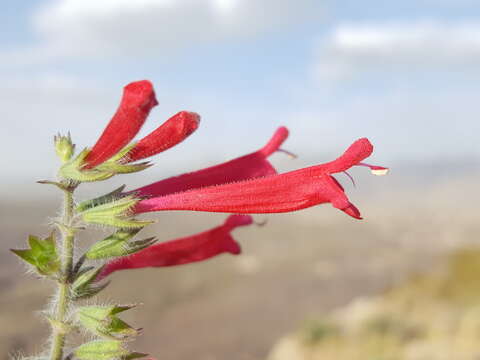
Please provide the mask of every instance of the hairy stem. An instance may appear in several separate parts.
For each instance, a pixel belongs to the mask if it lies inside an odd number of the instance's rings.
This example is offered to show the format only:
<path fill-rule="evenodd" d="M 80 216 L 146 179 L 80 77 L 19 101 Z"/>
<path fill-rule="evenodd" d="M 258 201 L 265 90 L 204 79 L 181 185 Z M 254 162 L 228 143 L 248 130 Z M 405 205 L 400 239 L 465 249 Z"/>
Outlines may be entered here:
<path fill-rule="evenodd" d="M 74 243 L 74 231 L 72 228 L 73 208 L 74 204 L 73 197 L 73 188 L 64 189 L 64 210 L 61 225 L 63 237 L 61 256 L 61 272 L 59 277 L 58 294 L 54 316 L 57 326 L 53 326 L 53 336 L 50 356 L 50 360 L 62 360 L 64 350 L 66 335 L 65 328 L 69 327 L 65 323 L 70 303 L 71 296 L 71 277 L 73 261 Z"/>

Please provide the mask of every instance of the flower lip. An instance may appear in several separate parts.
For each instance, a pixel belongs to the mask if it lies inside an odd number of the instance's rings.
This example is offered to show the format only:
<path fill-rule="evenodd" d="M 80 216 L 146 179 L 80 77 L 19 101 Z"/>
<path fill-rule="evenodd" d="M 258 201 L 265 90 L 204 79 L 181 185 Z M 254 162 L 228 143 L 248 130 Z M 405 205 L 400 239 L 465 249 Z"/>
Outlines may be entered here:
<path fill-rule="evenodd" d="M 265 146 L 261 149 L 258 151 L 260 152 L 266 157 L 270 156 L 270 155 L 279 150 L 279 148 L 283 142 L 287 139 L 289 135 L 289 131 L 286 127 L 282 126 L 277 129 L 272 137 Z"/>
<path fill-rule="evenodd" d="M 372 154 L 373 150 L 373 146 L 367 138 L 362 138 L 357 140 L 339 157 L 337 159 L 323 165 L 324 168 L 327 173 L 334 173 L 343 172 L 351 168 L 352 166 L 359 165 L 361 161 L 367 158 Z"/>
<path fill-rule="evenodd" d="M 153 84 L 148 80 L 142 80 L 128 84 L 124 87 L 125 97 L 126 95 L 131 102 L 138 101 L 137 105 L 141 107 L 149 110 L 153 107 L 159 104 L 155 96 L 154 91 Z"/>

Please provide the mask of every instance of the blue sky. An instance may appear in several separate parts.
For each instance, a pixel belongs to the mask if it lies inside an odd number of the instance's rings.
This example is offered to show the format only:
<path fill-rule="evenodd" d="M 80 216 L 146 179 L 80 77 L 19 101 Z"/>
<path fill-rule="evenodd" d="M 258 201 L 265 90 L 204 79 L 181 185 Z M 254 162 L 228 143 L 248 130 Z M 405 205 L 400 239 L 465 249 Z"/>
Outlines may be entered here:
<path fill-rule="evenodd" d="M 480 8 L 477 1 L 457 0 L 351 1 L 271 0 L 57 0 L 53 1 L 1 1 L 0 26 L 0 95 L 2 132 L 7 135 L 1 146 L 10 156 L 2 156 L 2 168 L 12 169 L 3 178 L 8 182 L 26 181 L 34 174 L 39 178 L 51 177 L 56 167 L 50 140 L 53 133 L 70 131 L 79 147 L 91 146 L 116 108 L 123 84 L 148 77 L 155 85 L 160 106 L 154 109 L 142 135 L 156 127 L 169 116 L 181 110 L 191 110 L 202 114 L 201 129 L 183 144 L 156 159 L 163 169 L 189 169 L 249 152 L 262 145 L 278 125 L 287 125 L 292 133 L 286 147 L 309 161 L 325 161 L 341 152 L 356 138 L 366 136 L 376 145 L 375 162 L 386 164 L 409 160 L 424 161 L 479 156 L 478 100 L 480 92 Z"/>

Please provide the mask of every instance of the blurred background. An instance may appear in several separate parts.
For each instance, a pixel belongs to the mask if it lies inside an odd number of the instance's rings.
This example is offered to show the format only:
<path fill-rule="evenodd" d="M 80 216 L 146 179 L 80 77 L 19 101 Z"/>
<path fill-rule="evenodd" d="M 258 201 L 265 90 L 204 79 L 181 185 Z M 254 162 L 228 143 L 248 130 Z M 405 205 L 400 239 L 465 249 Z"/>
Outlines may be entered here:
<path fill-rule="evenodd" d="M 115 110 L 125 83 L 146 78 L 153 82 L 160 105 L 153 110 L 140 136 L 145 135 L 179 110 L 197 111 L 203 117 L 200 129 L 185 142 L 155 158 L 156 166 L 138 175 L 125 176 L 79 191 L 79 198 L 92 197 L 126 182 L 130 188 L 224 161 L 259 149 L 279 125 L 287 126 L 292 134 L 283 147 L 299 156 L 295 161 L 280 153 L 271 157 L 280 172 L 331 160 L 357 138 L 367 136 L 376 147 L 370 163 L 392 167 L 390 176 L 376 179 L 365 169 L 351 170 L 357 184 L 354 188 L 346 176 L 337 176 L 366 219 L 359 223 L 327 205 L 292 214 L 256 216 L 265 226 L 238 229 L 234 235 L 243 246 L 242 256 L 223 255 L 204 263 L 166 269 L 149 269 L 116 273 L 103 301 L 140 302 L 145 304 L 127 318 L 146 332 L 134 346 L 161 359 L 235 360 L 398 359 L 477 359 L 480 355 L 480 284 L 478 185 L 480 180 L 478 102 L 480 90 L 480 6 L 476 0 L 406 0 L 399 2 L 339 0 L 102 0 L 0 1 L 0 97 L 1 151 L 0 223 L 4 248 L 0 253 L 0 360 L 17 351 L 28 354 L 41 351 L 48 327 L 35 312 L 46 307 L 52 284 L 35 281 L 6 249 L 23 245 L 28 234 L 46 235 L 62 198 L 55 189 L 35 184 L 35 180 L 54 179 L 57 166 L 52 144 L 53 134 L 70 131 L 77 147 L 92 146 Z M 225 215 L 177 212 L 152 215 L 159 222 L 148 231 L 163 240 L 194 233 L 222 223 Z M 78 252 L 96 239 L 83 236 Z"/>

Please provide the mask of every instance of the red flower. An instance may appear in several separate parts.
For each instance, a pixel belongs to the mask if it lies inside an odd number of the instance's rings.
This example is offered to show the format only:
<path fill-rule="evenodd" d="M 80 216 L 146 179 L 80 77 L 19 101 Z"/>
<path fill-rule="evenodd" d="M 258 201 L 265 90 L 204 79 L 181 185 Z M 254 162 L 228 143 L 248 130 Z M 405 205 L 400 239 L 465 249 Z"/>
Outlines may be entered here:
<path fill-rule="evenodd" d="M 104 162 L 116 154 L 134 138 L 141 128 L 145 121 L 151 109 L 158 104 L 151 82 L 144 80 L 131 83 L 124 87 L 124 93 L 120 104 L 115 114 L 86 158 L 84 168 L 91 169 Z"/>
<path fill-rule="evenodd" d="M 276 171 L 267 159 L 271 154 L 278 150 L 281 145 L 288 136 L 288 130 L 284 127 L 280 127 L 265 146 L 256 152 L 240 157 L 218 165 L 178 176 L 165 179 L 135 190 L 131 191 L 139 196 L 157 197 L 173 193 L 178 192 L 215 185 L 234 182 L 276 174 Z"/>
<path fill-rule="evenodd" d="M 173 116 L 154 131 L 139 141 L 132 150 L 128 153 L 127 158 L 128 162 L 132 162 L 149 157 L 164 151 L 176 145 L 185 139 L 197 129 L 200 121 L 200 116 L 197 114 L 192 112 L 182 111 Z"/>
<path fill-rule="evenodd" d="M 190 236 L 158 244 L 153 245 L 137 253 L 127 256 L 121 257 L 107 263 L 97 278 L 97 282 L 115 271 L 127 269 L 151 267 L 158 267 L 171 266 L 185 264 L 204 260 L 226 252 L 236 255 L 241 253 L 241 248 L 231 235 L 230 232 L 237 227 L 252 224 L 252 217 L 247 215 L 232 215 L 227 218 L 224 224 L 209 230 Z"/>
<path fill-rule="evenodd" d="M 343 188 L 331 174 L 343 172 L 356 165 L 369 166 L 375 174 L 380 171 L 387 172 L 386 168 L 360 163 L 366 158 L 370 156 L 373 150 L 373 146 L 365 137 L 353 143 L 342 156 L 331 162 L 277 175 L 273 175 L 214 186 L 208 186 L 142 200 L 136 206 L 134 213 L 168 210 L 183 210 L 217 212 L 244 213 L 275 213 L 295 211 L 328 202 L 354 218 L 361 219 L 360 212 L 348 199 Z"/>

